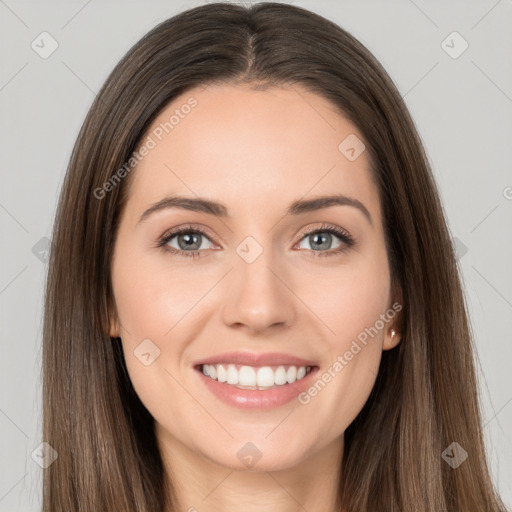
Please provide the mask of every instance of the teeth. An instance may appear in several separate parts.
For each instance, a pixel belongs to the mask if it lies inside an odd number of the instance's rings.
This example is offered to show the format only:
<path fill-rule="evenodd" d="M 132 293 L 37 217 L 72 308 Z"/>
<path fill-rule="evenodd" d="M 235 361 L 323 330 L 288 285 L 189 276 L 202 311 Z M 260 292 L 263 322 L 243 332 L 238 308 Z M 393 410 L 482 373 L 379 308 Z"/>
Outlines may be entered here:
<path fill-rule="evenodd" d="M 244 389 L 267 389 L 292 383 L 303 378 L 311 371 L 311 367 L 304 367 L 288 366 L 287 370 L 284 366 L 273 367 L 267 366 L 262 367 L 240 366 L 232 364 L 218 364 L 214 365 L 202 365 L 202 371 L 204 375 L 209 377 L 222 383 L 226 383 Z"/>
<path fill-rule="evenodd" d="M 272 384 L 263 384 L 263 380 L 267 380 L 269 377 L 269 375 L 264 376 L 261 372 L 263 369 L 262 367 L 259 371 L 258 369 L 259 379 L 254 369 L 248 366 L 242 366 L 238 373 L 238 381 L 232 382 L 235 384 L 239 384 L 245 386 L 256 386 L 258 381 L 260 386 L 267 385 L 273 385 L 273 375 L 271 371 L 270 379 L 272 379 Z M 236 369 L 232 372 L 235 373 Z M 228 369 L 229 372 L 229 366 Z"/>

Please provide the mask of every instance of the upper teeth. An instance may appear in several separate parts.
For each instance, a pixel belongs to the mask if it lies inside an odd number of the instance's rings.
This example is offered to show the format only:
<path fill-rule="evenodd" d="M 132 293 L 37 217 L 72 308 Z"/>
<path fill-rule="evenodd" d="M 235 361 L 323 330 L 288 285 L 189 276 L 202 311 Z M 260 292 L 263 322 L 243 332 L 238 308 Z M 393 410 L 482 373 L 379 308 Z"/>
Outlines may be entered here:
<path fill-rule="evenodd" d="M 287 370 L 284 366 L 273 367 L 269 366 L 260 367 L 242 366 L 231 364 L 224 364 L 208 365 L 206 364 L 201 366 L 204 375 L 208 376 L 215 380 L 229 384 L 243 386 L 271 387 L 275 385 L 283 385 L 292 383 L 303 378 L 311 369 L 311 367 L 300 366 L 302 367 L 289 366 Z"/>

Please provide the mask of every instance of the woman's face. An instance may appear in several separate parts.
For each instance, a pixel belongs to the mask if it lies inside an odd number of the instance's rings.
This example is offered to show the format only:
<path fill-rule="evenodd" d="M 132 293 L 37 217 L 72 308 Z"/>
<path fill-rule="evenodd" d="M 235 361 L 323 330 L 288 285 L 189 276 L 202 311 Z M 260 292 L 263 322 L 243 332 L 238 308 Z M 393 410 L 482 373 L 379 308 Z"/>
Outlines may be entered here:
<path fill-rule="evenodd" d="M 232 468 L 252 467 L 256 470 L 287 469 L 321 453 L 341 455 L 343 433 L 362 408 L 374 384 L 382 352 L 399 342 L 389 334 L 397 311 L 392 294 L 378 191 L 370 176 L 368 154 L 362 145 L 363 135 L 326 100 L 297 86 L 256 91 L 247 86 L 214 85 L 184 93 L 158 115 L 143 140 L 118 232 L 111 275 L 118 317 L 112 320 L 111 335 L 121 337 L 127 368 L 138 396 L 155 419 L 158 438 L 167 451 Z M 273 389 L 239 389 L 235 381 L 256 384 Z M 205 376 L 197 364 L 210 359 L 215 370 L 206 369 L 212 376 Z M 341 197 L 340 202 L 313 202 L 320 197 Z M 302 365 L 314 368 L 301 379 L 303 371 Z M 218 206 L 209 208 L 199 201 L 215 202 Z M 182 235 L 170 232 L 184 227 Z M 229 359 L 236 352 L 239 358 Z"/>

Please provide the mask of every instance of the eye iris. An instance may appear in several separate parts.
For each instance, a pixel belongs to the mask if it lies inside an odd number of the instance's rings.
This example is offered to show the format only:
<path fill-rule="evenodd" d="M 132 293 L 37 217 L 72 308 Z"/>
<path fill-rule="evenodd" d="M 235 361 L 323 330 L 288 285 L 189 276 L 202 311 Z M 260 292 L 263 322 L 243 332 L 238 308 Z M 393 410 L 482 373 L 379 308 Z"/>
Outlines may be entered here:
<path fill-rule="evenodd" d="M 181 249 L 188 249 L 197 250 L 201 245 L 199 240 L 200 236 L 199 234 L 194 234 L 187 233 L 178 235 L 178 243 Z M 184 245 L 181 243 L 184 242 Z"/>
<path fill-rule="evenodd" d="M 317 234 L 310 235 L 310 240 L 313 240 L 312 244 L 311 242 L 311 247 L 314 248 L 328 249 L 331 241 L 332 235 L 329 233 L 322 234 L 316 233 Z M 319 238 L 322 241 L 318 242 Z M 320 245 L 323 247 L 318 247 L 318 245 Z M 313 246 L 317 245 L 317 247 Z"/>

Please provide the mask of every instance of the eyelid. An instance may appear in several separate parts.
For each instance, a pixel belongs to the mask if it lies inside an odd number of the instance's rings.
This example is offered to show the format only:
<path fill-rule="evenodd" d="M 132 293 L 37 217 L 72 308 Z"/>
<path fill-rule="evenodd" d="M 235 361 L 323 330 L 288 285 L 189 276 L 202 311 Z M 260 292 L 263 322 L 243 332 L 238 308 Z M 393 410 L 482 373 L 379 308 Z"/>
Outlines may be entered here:
<path fill-rule="evenodd" d="M 296 243 L 300 242 L 304 238 L 309 235 L 318 232 L 334 232 L 335 235 L 343 241 L 347 239 L 354 242 L 355 240 L 349 232 L 343 228 L 329 223 L 324 222 L 321 226 L 312 227 L 303 229 L 300 233 L 300 238 Z"/>
<path fill-rule="evenodd" d="M 202 225 L 198 224 L 191 223 L 187 223 L 187 224 L 176 226 L 165 231 L 158 239 L 159 242 L 170 239 L 182 232 L 197 232 L 210 240 L 214 244 L 215 235 L 212 234 L 208 228 Z"/>

